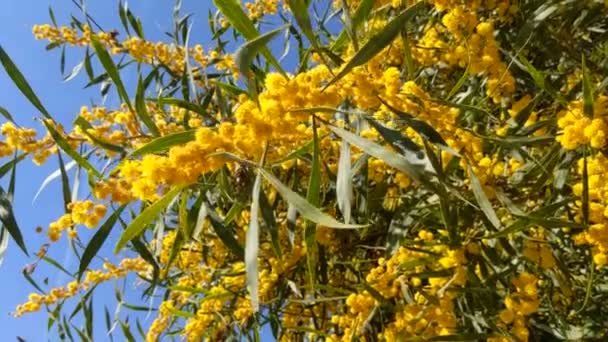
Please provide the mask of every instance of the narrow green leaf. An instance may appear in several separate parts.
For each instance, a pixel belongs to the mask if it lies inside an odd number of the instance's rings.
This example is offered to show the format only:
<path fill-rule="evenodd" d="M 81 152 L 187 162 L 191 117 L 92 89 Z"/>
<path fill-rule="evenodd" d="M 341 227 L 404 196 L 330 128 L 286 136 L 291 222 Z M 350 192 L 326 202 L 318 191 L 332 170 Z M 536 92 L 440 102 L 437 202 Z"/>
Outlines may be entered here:
<path fill-rule="evenodd" d="M 208 101 L 205 104 L 205 101 L 202 105 L 198 105 L 194 103 L 179 99 L 173 98 L 159 98 L 158 101 L 159 105 L 164 105 L 164 104 L 176 106 L 196 113 L 200 115 L 205 118 L 212 120 L 214 123 L 218 123 L 217 119 L 216 119 L 207 112 L 207 108 L 210 102 L 211 96 L 204 98 Z M 210 91 L 209 94 L 213 94 L 213 91 Z"/>
<path fill-rule="evenodd" d="M 87 245 L 82 255 L 80 262 L 78 274 L 79 281 L 92 260 L 97 254 L 106 240 L 115 224 L 118 218 L 121 214 L 125 208 L 124 204 L 116 210 L 102 225 L 96 232 L 91 239 Z"/>
<path fill-rule="evenodd" d="M 251 65 L 254 58 L 259 52 L 266 48 L 266 45 L 279 33 L 287 28 L 287 24 L 274 30 L 270 31 L 251 40 L 249 40 L 238 49 L 235 54 L 235 63 L 243 78 L 248 81 L 247 83 L 249 90 L 250 96 L 257 98 L 257 87 L 251 74 Z"/>
<path fill-rule="evenodd" d="M 146 107 L 144 95 L 145 89 L 145 84 L 140 75 L 139 74 L 138 79 L 136 94 L 135 106 L 137 115 L 139 118 L 153 135 L 156 137 L 160 136 L 160 133 L 154 122 L 150 116 L 148 112 Z"/>
<path fill-rule="evenodd" d="M 325 89 L 339 80 L 351 71 L 355 67 L 364 64 L 393 42 L 407 21 L 411 19 L 415 14 L 424 4 L 420 2 L 409 7 L 396 17 L 391 20 L 381 31 L 370 38 L 369 40 L 353 57 L 331 81 L 326 84 Z"/>
<path fill-rule="evenodd" d="M 590 199 L 589 196 L 589 178 L 588 171 L 587 152 L 585 148 L 583 160 L 583 168 L 582 183 L 583 187 L 582 192 L 582 204 L 583 222 L 585 225 L 589 224 L 590 207 L 589 204 Z"/>
<path fill-rule="evenodd" d="M 10 198 L 9 197 L 2 187 L 0 187 L 0 220 L 3 226 L 9 233 L 15 242 L 22 250 L 26 255 L 29 255 L 21 232 L 18 226 L 14 216 Z"/>
<path fill-rule="evenodd" d="M 18 163 L 27 157 L 28 153 L 23 153 L 23 154 L 16 156 L 10 161 L 1 166 L 0 167 L 0 178 L 4 177 L 7 173 L 13 169 L 16 165 Z"/>
<path fill-rule="evenodd" d="M 372 10 L 375 2 L 375 0 L 362 0 L 356 10 L 352 17 L 352 30 L 357 31 L 359 27 L 363 24 Z M 349 36 L 348 31 L 344 30 L 340 32 L 338 37 L 332 45 L 331 49 L 334 51 L 341 49 L 348 41 Z"/>
<path fill-rule="evenodd" d="M 52 125 L 45 121 L 43 122 L 52 138 L 62 150 L 72 158 L 79 165 L 94 175 L 100 178 L 102 177 L 101 173 L 94 168 L 85 158 L 71 148 L 71 147 L 65 139 Z"/>
<path fill-rule="evenodd" d="M 250 220 L 249 227 L 246 234 L 245 257 L 246 275 L 247 286 L 250 294 L 252 308 L 255 313 L 259 310 L 258 277 L 259 279 L 258 268 L 259 238 L 259 223 L 258 219 L 260 207 L 259 201 L 261 189 L 261 174 L 258 170 L 252 191 L 252 200 L 250 212 Z"/>
<path fill-rule="evenodd" d="M 307 202 L 316 209 L 320 206 L 321 180 L 321 156 L 320 141 L 317 128 L 317 120 L 313 117 L 312 127 L 313 131 L 313 146 L 311 172 L 307 192 Z M 314 290 L 316 286 L 316 269 L 318 262 L 318 248 L 316 238 L 316 224 L 309 221 L 305 221 L 304 240 L 307 251 L 306 256 L 306 261 L 308 281 L 309 286 Z M 297 207 L 293 202 L 288 202 L 290 206 L 294 206 L 297 211 Z"/>
<path fill-rule="evenodd" d="M 117 253 L 131 240 L 143 232 L 148 224 L 154 220 L 167 206 L 175 197 L 180 192 L 183 190 L 184 186 L 177 186 L 168 192 L 161 198 L 149 206 L 135 218 L 122 234 L 116 245 L 114 252 Z"/>
<path fill-rule="evenodd" d="M 67 173 L 66 167 L 65 167 L 62 156 L 60 151 L 57 152 L 59 164 L 59 169 L 61 177 L 62 185 L 62 191 L 63 195 L 64 205 L 65 212 L 68 212 L 68 206 L 71 200 L 71 194 L 69 180 Z"/>
<path fill-rule="evenodd" d="M 123 147 L 118 145 L 113 144 L 102 140 L 98 138 L 91 134 L 88 130 L 94 128 L 87 120 L 80 116 L 74 121 L 74 124 L 80 126 L 85 135 L 86 135 L 98 146 L 108 150 L 120 153 L 124 153 L 125 151 Z"/>
<path fill-rule="evenodd" d="M 258 37 L 259 34 L 254 25 L 247 15 L 243 10 L 238 2 L 234 0 L 213 0 L 213 2 L 220 11 L 235 29 L 240 33 L 248 40 L 252 40 Z M 281 74 L 286 75 L 279 62 L 274 57 L 267 48 L 262 48 L 262 53 L 266 58 Z"/>
<path fill-rule="evenodd" d="M 349 223 L 351 218 L 351 209 L 353 197 L 351 166 L 351 156 L 350 145 L 344 139 L 341 144 L 336 183 L 336 194 L 338 207 L 344 218 L 344 223 Z"/>
<path fill-rule="evenodd" d="M 0 115 L 1 115 L 7 119 L 9 121 L 13 123 L 14 123 L 14 120 L 11 115 L 9 111 L 3 107 L 0 106 Z"/>
<path fill-rule="evenodd" d="M 0 45 L 0 62 L 3 66 L 8 75 L 20 91 L 30 102 L 37 109 L 47 118 L 51 119 L 51 116 L 42 104 L 39 99 L 36 95 L 23 75 L 16 66 L 2 47 Z"/>
<path fill-rule="evenodd" d="M 196 130 L 189 130 L 187 131 L 179 132 L 166 135 L 155 139 L 137 149 L 130 154 L 130 157 L 136 157 L 141 156 L 152 153 L 164 152 L 174 146 L 179 145 L 185 144 L 195 139 Z"/>
<path fill-rule="evenodd" d="M 589 73 L 584 56 L 583 55 L 582 62 L 582 66 L 583 88 L 584 112 L 585 115 L 590 118 L 593 118 L 594 114 L 594 102 L 593 95 L 594 97 L 594 92 Z"/>
<path fill-rule="evenodd" d="M 480 206 L 480 208 L 485 215 L 493 226 L 498 230 L 500 230 L 501 224 L 493 208 L 491 203 L 488 198 L 478 178 L 475 174 L 473 170 L 469 164 L 468 169 L 468 173 L 471 184 L 472 189 L 475 197 Z"/>
<path fill-rule="evenodd" d="M 363 138 L 341 128 L 331 125 L 327 125 L 328 128 L 343 139 L 370 155 L 383 161 L 390 166 L 395 168 L 405 173 L 414 180 L 425 182 L 423 175 L 423 169 L 418 165 L 412 163 L 403 156 L 392 151 L 370 140 Z"/>
<path fill-rule="evenodd" d="M 91 42 L 96 53 L 104 69 L 115 85 L 119 95 L 122 101 L 127 104 L 131 112 L 135 112 L 129 99 L 128 94 L 121 79 L 119 72 L 110 55 L 95 35 L 91 35 Z"/>
<path fill-rule="evenodd" d="M 0 266 L 2 265 L 4 258 L 5 255 L 8 248 L 9 236 L 9 232 L 3 227 L 5 226 L 0 226 Z"/>
<path fill-rule="evenodd" d="M 208 208 L 207 210 L 211 224 L 216 234 L 224 244 L 227 247 L 236 255 L 240 258 L 243 259 L 245 255 L 243 247 L 239 245 L 239 244 L 230 228 L 225 225 L 215 212 Z M 208 204 L 203 203 L 204 206 Z"/>
<path fill-rule="evenodd" d="M 315 50 L 319 49 L 320 45 L 316 36 L 313 29 L 309 15 L 309 9 L 308 9 L 310 2 L 305 0 L 287 0 L 287 3 L 292 13 L 295 18 L 298 25 L 303 32 L 306 37 L 311 43 Z"/>
<path fill-rule="evenodd" d="M 346 224 L 338 222 L 333 218 L 325 214 L 302 197 L 294 192 L 271 173 L 265 169 L 259 168 L 259 170 L 266 180 L 272 184 L 275 188 L 287 202 L 293 204 L 300 214 L 311 221 L 329 228 L 344 229 L 357 229 L 366 227 L 366 225 Z"/>

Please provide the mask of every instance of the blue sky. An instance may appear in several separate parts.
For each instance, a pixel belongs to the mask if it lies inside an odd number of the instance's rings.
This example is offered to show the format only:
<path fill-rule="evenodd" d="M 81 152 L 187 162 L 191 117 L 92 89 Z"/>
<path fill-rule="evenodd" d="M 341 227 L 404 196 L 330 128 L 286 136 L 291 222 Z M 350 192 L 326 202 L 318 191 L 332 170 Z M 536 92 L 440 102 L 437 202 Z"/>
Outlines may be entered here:
<path fill-rule="evenodd" d="M 98 89 L 83 90 L 86 80 L 84 73 L 68 83 L 63 83 L 59 68 L 60 50 L 45 51 L 45 42 L 35 40 L 30 32 L 33 25 L 50 22 L 48 14 L 49 4 L 53 7 L 59 25 L 69 23 L 69 15 L 73 14 L 81 20 L 82 15 L 70 0 L 2 0 L 3 7 L 0 13 L 0 43 L 22 71 L 46 107 L 58 121 L 68 123 L 83 104 L 100 103 Z M 32 198 L 45 178 L 58 167 L 56 158 L 52 158 L 43 166 L 37 167 L 28 159 L 19 164 L 14 208 L 17 219 L 30 251 L 35 253 L 46 240 L 45 234 L 35 234 L 35 226 L 45 227 L 63 213 L 60 184 L 55 182 L 48 186 L 33 204 Z M 12 341 L 19 335 L 29 341 L 55 340 L 46 334 L 47 315 L 43 312 L 26 315 L 18 319 L 13 318 L 11 313 L 17 305 L 25 301 L 32 288 L 21 275 L 21 269 L 35 259 L 26 257 L 11 240 L 0 271 L 2 276 L 0 304 L 0 330 L 5 341 Z M 147 38 L 153 40 L 165 39 L 163 32 L 171 28 L 173 1 L 131 0 L 128 5 L 136 15 L 142 18 Z M 10 111 L 20 125 L 41 129 L 40 123 L 32 118 L 41 116 L 18 91 L 4 72 L 0 69 L 0 105 Z M 191 43 L 205 43 L 209 38 L 207 27 L 207 12 L 210 1 L 183 0 L 182 13 L 195 13 L 191 36 Z M 106 30 L 121 28 L 118 17 L 116 0 L 88 1 L 88 10 Z M 39 282 L 48 277 L 49 287 L 60 286 L 71 280 L 54 268 L 41 264 L 32 276 Z M 75 270 L 77 266 L 66 243 L 59 243 L 49 248 L 49 255 L 71 271 Z M 66 73 L 81 61 L 84 50 L 78 48 L 67 54 Z M 113 294 L 112 285 L 106 287 L 103 298 L 97 301 L 98 306 L 114 300 L 104 296 Z M 113 89 L 107 103 L 110 107 L 117 103 Z M 100 324 L 95 336 L 104 336 L 105 324 Z M 95 322 L 102 323 L 101 310 Z M 81 190 L 79 198 L 86 196 L 86 191 Z M 2 185 L 6 188 L 7 181 L 3 180 Z M 88 241 L 88 236 L 84 235 L 83 240 Z M 1 160 L 1 165 L 9 160 Z"/>

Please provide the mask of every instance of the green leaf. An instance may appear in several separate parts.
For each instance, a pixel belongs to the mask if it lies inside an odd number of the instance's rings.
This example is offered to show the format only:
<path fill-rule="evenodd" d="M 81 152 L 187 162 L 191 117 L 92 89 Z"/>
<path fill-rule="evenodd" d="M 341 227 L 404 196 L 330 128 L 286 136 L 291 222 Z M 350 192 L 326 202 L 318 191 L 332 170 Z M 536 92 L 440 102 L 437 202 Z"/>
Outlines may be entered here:
<path fill-rule="evenodd" d="M 279 33 L 289 27 L 286 25 L 270 31 L 251 40 L 249 40 L 238 49 L 235 54 L 235 63 L 243 78 L 247 80 L 247 85 L 249 89 L 250 96 L 257 99 L 257 87 L 254 78 L 250 74 L 252 61 L 257 54 L 264 49 L 266 49 L 266 45 Z"/>
<path fill-rule="evenodd" d="M 7 194 L 1 186 L 0 188 L 0 220 L 3 226 L 9 233 L 15 242 L 22 250 L 26 255 L 29 255 L 22 235 L 14 216 L 12 207 L 11 200 Z"/>
<path fill-rule="evenodd" d="M 97 254 L 106 240 L 115 224 L 118 218 L 124 210 L 126 206 L 123 205 L 116 210 L 103 224 L 96 232 L 91 239 L 87 245 L 82 255 L 80 262 L 78 274 L 78 279 L 80 280 L 83 274 L 89 265 L 92 260 Z"/>
<path fill-rule="evenodd" d="M 144 94 L 146 86 L 140 75 L 139 74 L 138 79 L 136 94 L 135 106 L 137 115 L 139 118 L 153 135 L 156 137 L 160 136 L 160 133 L 154 122 L 148 113 L 147 108 L 145 102 Z M 154 73 L 149 74 L 154 76 Z"/>
<path fill-rule="evenodd" d="M 583 55 L 582 62 L 582 67 L 583 89 L 584 109 L 584 113 L 588 118 L 593 118 L 594 114 L 594 101 L 593 94 L 594 92 L 589 73 L 584 56 Z"/>
<path fill-rule="evenodd" d="M 100 42 L 98 38 L 94 34 L 91 37 L 91 42 L 96 53 L 104 69 L 115 85 L 119 95 L 122 101 L 127 104 L 131 112 L 135 112 L 129 99 L 128 94 L 121 79 L 117 68 L 112 59 L 110 55 L 105 48 Z"/>
<path fill-rule="evenodd" d="M 582 206 L 583 222 L 585 225 L 589 224 L 590 207 L 589 205 L 590 201 L 589 194 L 589 181 L 587 156 L 587 152 L 585 148 L 583 160 L 583 164 L 582 185 L 583 186 L 582 193 Z"/>
<path fill-rule="evenodd" d="M 352 17 L 352 30 L 356 32 L 357 30 L 365 21 L 372 10 L 375 2 L 374 0 L 362 0 L 356 10 Z M 333 44 L 331 49 L 335 51 L 340 49 L 344 47 L 348 40 L 349 35 L 347 30 L 343 30 Z"/>
<path fill-rule="evenodd" d="M 59 169 L 61 177 L 62 185 L 62 190 L 64 202 L 64 208 L 67 213 L 68 211 L 68 206 L 71 201 L 71 194 L 68 175 L 67 176 L 67 171 L 63 161 L 63 158 L 61 156 L 61 152 L 59 151 L 57 152 L 59 164 Z"/>
<path fill-rule="evenodd" d="M 207 212 L 209 216 L 210 221 L 215 233 L 230 250 L 241 259 L 243 259 L 245 254 L 242 246 L 240 246 L 233 233 L 230 228 L 226 226 L 213 210 L 207 208 Z M 202 205 L 208 205 L 203 203 Z"/>
<path fill-rule="evenodd" d="M 142 156 L 147 154 L 167 151 L 169 149 L 174 146 L 179 145 L 185 144 L 195 139 L 196 130 L 189 130 L 187 131 L 179 132 L 166 135 L 155 139 L 137 149 L 130 154 L 130 157 L 135 157 Z"/>
<path fill-rule="evenodd" d="M 519 56 L 521 62 L 524 67 L 524 71 L 528 72 L 538 86 L 539 87 L 561 103 L 562 104 L 567 103 L 566 99 L 558 92 L 553 88 L 551 84 L 545 81 L 545 76 L 542 72 L 537 69 L 523 56 Z M 512 58 L 515 59 L 515 57 Z"/>
<path fill-rule="evenodd" d="M 196 113 L 200 115 L 205 118 L 212 120 L 214 123 L 218 123 L 217 119 L 216 119 L 207 112 L 207 108 L 209 104 L 211 98 L 210 96 L 205 98 L 209 100 L 202 105 L 198 105 L 181 99 L 171 98 L 159 98 L 158 102 L 161 106 L 165 104 L 169 105 L 173 105 Z M 213 91 L 210 91 L 209 94 L 213 94 Z"/>
<path fill-rule="evenodd" d="M 396 17 L 391 20 L 383 29 L 383 30 L 371 37 L 367 43 L 362 47 L 344 67 L 324 88 L 328 87 L 339 80 L 351 71 L 355 67 L 364 64 L 375 56 L 391 43 L 396 38 L 406 22 L 412 18 L 415 14 L 424 4 L 420 2 L 409 7 Z"/>
<path fill-rule="evenodd" d="M 472 189 L 475 197 L 480 206 L 480 208 L 490 222 L 496 229 L 500 230 L 501 224 L 493 208 L 491 203 L 488 198 L 479 180 L 475 174 L 473 170 L 469 164 L 468 169 L 468 173 L 471 184 Z"/>
<path fill-rule="evenodd" d="M 9 111 L 3 107 L 0 106 L 0 115 L 1 115 L 7 119 L 9 121 L 13 123 L 14 123 L 14 120 L 11 115 Z"/>
<path fill-rule="evenodd" d="M 116 245 L 114 252 L 117 253 L 132 239 L 136 237 L 144 231 L 147 225 L 155 219 L 167 206 L 175 197 L 178 193 L 182 191 L 185 186 L 177 186 L 168 192 L 161 198 L 149 206 L 140 213 L 123 232 L 119 240 Z"/>
<path fill-rule="evenodd" d="M 214 0 L 212 1 L 232 26 L 248 40 L 252 40 L 258 37 L 259 34 L 254 25 L 247 15 L 243 10 L 238 2 L 234 0 Z M 262 48 L 262 53 L 266 58 L 281 74 L 286 75 L 279 62 L 274 57 L 267 48 Z"/>
<path fill-rule="evenodd" d="M 0 226 L 0 266 L 1 266 L 4 259 L 4 257 L 8 248 L 9 236 L 9 232 L 3 227 L 5 226 Z"/>
<path fill-rule="evenodd" d="M 4 177 L 7 173 L 13 169 L 16 165 L 18 163 L 27 157 L 28 153 L 23 153 L 23 154 L 16 156 L 10 161 L 1 166 L 0 167 L 0 178 Z"/>
<path fill-rule="evenodd" d="M 52 138 L 60 148 L 82 167 L 96 176 L 100 178 L 102 177 L 101 173 L 94 168 L 88 161 L 88 160 L 72 149 L 68 142 L 65 139 L 53 126 L 46 121 L 43 122 Z"/>
<path fill-rule="evenodd" d="M 313 131 L 313 144 L 311 172 L 307 192 L 307 197 L 306 199 L 310 205 L 317 209 L 320 205 L 321 177 L 321 173 L 320 168 L 321 164 L 320 149 L 320 143 L 317 128 L 317 120 L 313 117 L 312 127 Z M 306 256 L 307 272 L 309 285 L 314 292 L 316 281 L 316 269 L 318 262 L 318 247 L 316 241 L 316 224 L 306 220 L 304 234 L 304 240 L 307 251 Z M 290 201 L 288 206 L 293 206 L 297 209 L 296 205 Z"/>
<path fill-rule="evenodd" d="M 329 228 L 344 229 L 356 229 L 365 227 L 368 225 L 345 224 L 337 221 L 333 218 L 325 214 L 302 197 L 294 192 L 271 173 L 263 168 L 259 168 L 258 170 L 267 181 L 271 183 L 274 187 L 288 203 L 292 204 L 298 211 L 301 215 L 311 221 Z"/>
<path fill-rule="evenodd" d="M 351 218 L 351 209 L 353 197 L 353 189 L 351 167 L 351 155 L 350 146 L 344 139 L 341 144 L 336 183 L 336 194 L 338 207 L 344 218 L 344 223 L 349 223 Z"/>
<path fill-rule="evenodd" d="M 292 13 L 295 18 L 298 25 L 303 32 L 306 37 L 311 43 L 315 50 L 319 50 L 320 45 L 314 32 L 309 15 L 309 6 L 310 2 L 305 0 L 287 0 L 287 3 Z"/>
<path fill-rule="evenodd" d="M 91 139 L 95 144 L 105 149 L 116 152 L 121 153 L 125 152 L 124 147 L 107 142 L 106 142 L 98 138 L 91 134 L 88 130 L 94 128 L 87 120 L 80 116 L 74 121 L 74 124 L 80 126 L 85 135 Z"/>
<path fill-rule="evenodd" d="M 337 135 L 351 144 L 357 147 L 368 154 L 383 161 L 390 166 L 395 168 L 405 173 L 414 180 L 423 182 L 428 185 L 428 181 L 424 180 L 423 175 L 423 169 L 418 165 L 411 163 L 405 157 L 386 148 L 370 140 L 363 138 L 341 128 L 328 124 L 327 127 Z"/>
<path fill-rule="evenodd" d="M 386 102 L 384 100 L 380 99 L 383 105 L 396 114 L 409 126 L 415 131 L 424 139 L 429 142 L 435 145 L 449 153 L 455 156 L 459 157 L 459 154 L 448 146 L 446 142 L 442 137 L 432 126 L 425 122 L 421 120 L 415 118 L 412 114 L 406 113 L 397 109 L 390 105 Z"/>
<path fill-rule="evenodd" d="M 39 99 L 36 95 L 23 75 L 12 61 L 1 45 L 0 47 L 0 62 L 3 66 L 8 75 L 20 91 L 30 102 L 37 109 L 47 118 L 51 119 L 51 116 L 42 104 Z"/>
<path fill-rule="evenodd" d="M 250 212 L 250 218 L 249 227 L 246 234 L 245 256 L 246 276 L 247 285 L 250 295 L 252 308 L 255 313 L 259 310 L 258 277 L 259 279 L 258 268 L 259 238 L 259 223 L 258 219 L 260 208 L 261 177 L 261 173 L 258 171 L 254 184 L 252 192 L 252 200 Z"/>

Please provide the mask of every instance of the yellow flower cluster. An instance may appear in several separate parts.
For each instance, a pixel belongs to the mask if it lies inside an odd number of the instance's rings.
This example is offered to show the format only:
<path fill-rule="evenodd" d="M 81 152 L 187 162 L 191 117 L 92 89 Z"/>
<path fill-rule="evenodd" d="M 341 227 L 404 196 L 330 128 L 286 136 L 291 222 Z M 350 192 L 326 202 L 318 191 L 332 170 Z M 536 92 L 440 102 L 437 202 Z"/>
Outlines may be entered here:
<path fill-rule="evenodd" d="M 88 271 L 85 274 L 85 280 L 80 283 L 75 280 L 69 283 L 64 287 L 54 288 L 47 294 L 40 294 L 34 293 L 30 295 L 27 302 L 18 306 L 14 315 L 17 317 L 27 313 L 39 311 L 42 305 L 53 305 L 60 301 L 73 297 L 82 289 L 86 289 L 94 285 L 113 279 L 125 277 L 130 272 L 144 272 L 151 266 L 141 258 L 136 258 L 132 259 L 126 258 L 121 261 L 120 265 L 116 266 L 108 262 L 103 263 L 105 271 L 98 270 Z"/>
<path fill-rule="evenodd" d="M 538 280 L 536 276 L 527 272 L 523 272 L 516 278 L 512 280 L 512 284 L 516 288 L 516 292 L 508 295 L 505 299 L 505 304 L 506 308 L 500 313 L 499 317 L 502 325 L 511 327 L 510 332 L 522 342 L 527 342 L 529 337 L 529 331 L 526 322 L 526 317 L 536 312 L 539 306 L 539 301 L 537 284 Z M 511 338 L 500 336 L 502 337 L 492 337 L 487 340 L 490 342 L 504 342 L 511 341 Z"/>
<path fill-rule="evenodd" d="M 608 265 L 608 203 L 605 198 L 608 198 L 608 184 L 605 176 L 608 171 L 608 159 L 600 151 L 587 160 L 589 197 L 589 229 L 578 234 L 573 237 L 576 244 L 587 244 L 592 246 L 592 253 L 594 262 L 598 267 Z M 582 180 L 573 185 L 573 192 L 578 198 L 575 205 L 579 211 L 575 219 L 579 222 L 583 221 L 582 212 L 582 205 L 583 185 Z M 579 159 L 577 168 L 578 174 L 582 176 L 584 165 L 584 159 Z"/>
<path fill-rule="evenodd" d="M 244 4 L 248 12 L 248 17 L 253 20 L 259 19 L 265 15 L 272 15 L 277 13 L 277 0 L 256 0 L 253 2 L 248 2 Z"/>
<path fill-rule="evenodd" d="M 593 117 L 589 117 L 584 114 L 584 106 L 582 100 L 576 100 L 569 103 L 567 108 L 558 114 L 558 126 L 563 132 L 555 139 L 566 149 L 573 150 L 582 145 L 588 145 L 594 148 L 600 149 L 606 146 L 606 142 L 608 131 L 608 126 L 605 119 L 606 114 L 608 114 L 608 96 L 600 95 L 594 100 L 593 113 Z"/>
<path fill-rule="evenodd" d="M 60 217 L 57 221 L 53 222 L 49 225 L 48 234 L 50 241 L 56 241 L 60 238 L 61 234 L 64 230 L 69 228 L 68 234 L 71 239 L 78 237 L 74 226 L 78 224 L 82 224 L 89 228 L 94 228 L 105 215 L 107 210 L 104 204 L 94 204 L 91 200 L 86 201 L 73 202 L 68 205 L 69 212 Z"/>
<path fill-rule="evenodd" d="M 441 258 L 437 259 L 419 251 L 412 251 L 402 247 L 389 259 L 379 258 L 377 267 L 370 270 L 366 277 L 366 281 L 384 298 L 388 300 L 395 299 L 406 300 L 403 296 L 402 287 L 408 284 L 413 288 L 419 288 L 425 291 L 415 292 L 414 297 L 415 302 L 406 302 L 398 306 L 398 310 L 394 318 L 379 335 L 379 339 L 391 341 L 409 337 L 420 336 L 429 337 L 447 335 L 453 332 L 456 327 L 453 300 L 456 296 L 450 291 L 438 291 L 445 286 L 463 286 L 466 282 L 466 258 L 462 249 L 450 249 L 442 245 L 438 245 L 431 248 L 433 252 L 443 254 Z M 339 328 L 340 333 L 328 336 L 328 341 L 349 341 L 352 336 L 364 336 L 365 324 L 378 302 L 367 290 L 359 293 L 352 293 L 346 300 L 348 311 L 343 315 L 333 315 L 330 321 Z M 407 265 L 419 265 L 412 268 L 412 274 L 418 274 L 430 269 L 439 270 L 445 269 L 453 270 L 452 278 L 440 277 L 434 277 L 428 278 L 428 284 L 423 286 L 423 281 L 415 276 L 407 276 L 407 270 L 413 267 Z M 422 229 L 419 234 L 419 241 L 433 240 L 434 236 L 431 232 Z M 429 296 L 435 296 L 434 300 L 429 300 Z"/>
<path fill-rule="evenodd" d="M 38 133 L 33 129 L 16 127 L 12 122 L 5 122 L 0 128 L 0 133 L 6 137 L 6 141 L 0 142 L 0 157 L 10 156 L 17 150 L 27 153 L 33 154 L 33 160 L 38 166 L 45 162 L 50 155 L 57 152 L 57 148 L 54 144 L 52 138 L 48 135 L 39 140 L 36 139 Z"/>

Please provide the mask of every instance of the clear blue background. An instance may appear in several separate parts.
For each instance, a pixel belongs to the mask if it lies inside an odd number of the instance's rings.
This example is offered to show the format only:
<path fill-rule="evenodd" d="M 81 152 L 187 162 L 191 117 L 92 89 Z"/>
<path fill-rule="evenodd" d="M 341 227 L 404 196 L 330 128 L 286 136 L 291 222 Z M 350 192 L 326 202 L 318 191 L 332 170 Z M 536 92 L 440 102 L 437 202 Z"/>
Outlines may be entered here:
<path fill-rule="evenodd" d="M 36 41 L 31 32 L 33 24 L 50 23 L 47 7 L 52 6 L 59 25 L 69 24 L 71 13 L 82 22 L 83 16 L 70 0 L 3 0 L 0 12 L 0 43 L 27 78 L 45 106 L 58 121 L 66 123 L 73 119 L 81 106 L 100 102 L 98 88 L 82 90 L 87 80 L 84 72 L 72 81 L 65 84 L 59 70 L 60 48 L 47 53 L 44 41 Z M 34 165 L 29 158 L 19 164 L 14 208 L 16 216 L 29 250 L 32 255 L 47 241 L 46 234 L 34 233 L 37 226 L 46 227 L 63 213 L 63 203 L 59 182 L 54 182 L 45 189 L 36 202 L 32 204 L 32 199 L 43 180 L 59 166 L 55 157 L 40 167 Z M 43 311 L 14 319 L 11 313 L 17 305 L 24 302 L 33 290 L 20 273 L 26 264 L 35 261 L 34 257 L 27 258 L 11 240 L 0 271 L 0 331 L 2 341 L 15 341 L 17 335 L 28 341 L 57 341 L 57 335 L 47 334 L 47 314 Z M 150 40 L 167 40 L 163 32 L 171 30 L 174 1 L 167 0 L 131 0 L 128 7 L 143 21 L 146 38 Z M 19 92 L 1 68 L 0 71 L 0 105 L 10 111 L 17 122 L 21 125 L 42 130 L 41 124 L 32 118 L 41 116 Z M 209 42 L 207 15 L 211 1 L 183 0 L 182 13 L 194 13 L 190 44 Z M 118 0 L 88 0 L 87 9 L 105 30 L 116 28 L 122 32 L 117 10 Z M 114 302 L 112 284 L 107 284 L 96 300 L 95 340 L 106 341 L 102 306 Z M 33 276 L 41 285 L 44 278 L 49 278 L 48 288 L 64 285 L 72 279 L 46 264 L 40 264 Z M 73 272 L 77 267 L 75 258 L 67 247 L 65 235 L 60 242 L 51 246 L 48 255 Z M 69 49 L 66 61 L 66 74 L 83 59 L 84 48 Z M 113 88 L 107 102 L 108 107 L 116 106 L 117 100 Z M 149 317 L 142 316 L 142 323 L 147 326 L 155 316 L 153 312 Z M 118 326 L 115 335 L 117 341 L 123 340 Z M 86 189 L 81 189 L 79 199 L 87 195 Z M 6 190 L 7 180 L 3 180 L 2 184 Z M 5 157 L 0 164 L 9 161 Z M 87 242 L 89 234 L 82 238 Z M 108 249 L 103 255 L 111 255 Z M 127 285 L 127 289 L 133 289 L 133 285 Z M 134 81 L 126 79 L 126 84 Z M 96 68 L 97 75 L 101 69 Z M 124 32 L 120 37 L 124 40 Z"/>

